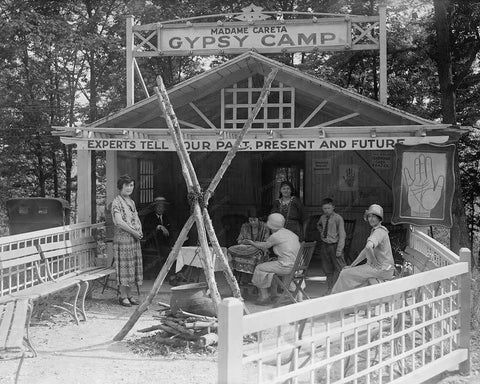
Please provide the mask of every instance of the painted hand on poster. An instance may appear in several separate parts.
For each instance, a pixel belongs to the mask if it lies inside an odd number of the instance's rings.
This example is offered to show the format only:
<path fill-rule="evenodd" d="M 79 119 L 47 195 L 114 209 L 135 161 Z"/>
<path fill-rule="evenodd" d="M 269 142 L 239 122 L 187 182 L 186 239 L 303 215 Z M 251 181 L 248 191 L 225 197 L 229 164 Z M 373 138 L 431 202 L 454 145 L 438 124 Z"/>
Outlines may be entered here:
<path fill-rule="evenodd" d="M 355 178 L 355 173 L 353 169 L 352 168 L 348 168 L 345 172 L 345 176 L 343 176 L 345 183 L 348 187 L 352 187 L 354 186 Z"/>
<path fill-rule="evenodd" d="M 443 175 L 439 176 L 436 180 L 433 173 L 432 158 L 422 154 L 414 160 L 413 178 L 411 175 L 411 169 L 407 168 L 403 168 L 403 173 L 408 192 L 408 202 L 411 209 L 411 215 L 415 217 L 430 217 L 430 212 L 437 204 L 441 197 L 444 188 L 445 180 Z"/>

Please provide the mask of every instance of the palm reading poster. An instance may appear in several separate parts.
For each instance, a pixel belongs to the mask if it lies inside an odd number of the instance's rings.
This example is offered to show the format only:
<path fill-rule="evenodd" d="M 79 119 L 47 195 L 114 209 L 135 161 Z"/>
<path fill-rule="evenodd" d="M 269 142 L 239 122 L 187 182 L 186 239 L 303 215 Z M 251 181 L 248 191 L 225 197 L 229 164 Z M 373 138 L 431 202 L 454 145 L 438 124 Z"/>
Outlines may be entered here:
<path fill-rule="evenodd" d="M 393 186 L 394 205 L 392 219 L 392 224 L 410 224 L 420 226 L 440 225 L 450 228 L 452 224 L 452 205 L 455 179 L 453 166 L 454 162 L 455 144 L 445 145 L 423 144 L 412 146 L 397 144 L 395 148 L 396 159 Z"/>

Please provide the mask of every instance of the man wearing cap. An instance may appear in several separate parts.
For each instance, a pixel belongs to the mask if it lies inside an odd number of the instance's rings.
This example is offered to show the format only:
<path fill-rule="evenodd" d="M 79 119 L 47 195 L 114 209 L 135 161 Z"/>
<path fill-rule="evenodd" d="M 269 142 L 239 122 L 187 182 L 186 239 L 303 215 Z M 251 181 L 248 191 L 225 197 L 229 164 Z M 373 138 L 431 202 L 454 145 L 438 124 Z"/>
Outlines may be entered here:
<path fill-rule="evenodd" d="M 296 257 L 300 248 L 300 243 L 297 235 L 284 227 L 285 223 L 285 219 L 283 215 L 279 213 L 274 213 L 269 215 L 266 225 L 272 232 L 265 242 L 246 240 L 246 243 L 262 249 L 268 249 L 273 247 L 273 252 L 279 259 L 263 263 L 256 265 L 252 279 L 252 283 L 259 289 L 259 295 L 257 304 L 264 305 L 270 303 L 270 297 L 268 289 L 272 284 L 273 274 L 284 275 L 288 275 L 291 271 L 294 265 Z M 272 293 L 276 296 L 276 291 Z"/>
<path fill-rule="evenodd" d="M 143 224 L 145 243 L 144 249 L 156 249 L 160 258 L 151 263 L 157 265 L 159 260 L 162 264 L 168 256 L 171 249 L 171 243 L 172 239 L 171 232 L 171 225 L 168 217 L 165 213 L 166 206 L 169 204 L 164 197 L 159 196 L 155 198 L 152 204 L 153 211 L 146 215 Z M 152 265 L 144 269 L 150 269 L 154 266 Z"/>
<path fill-rule="evenodd" d="M 383 208 L 377 204 L 372 204 L 365 213 L 364 218 L 372 227 L 370 235 L 365 246 L 351 265 L 344 268 L 341 272 L 332 290 L 332 294 L 350 290 L 356 288 L 367 286 L 370 278 L 377 278 L 383 280 L 389 280 L 393 278 L 394 268 L 394 261 L 387 228 L 381 225 L 383 218 Z M 357 265 L 365 259 L 367 260 L 365 264 Z"/>

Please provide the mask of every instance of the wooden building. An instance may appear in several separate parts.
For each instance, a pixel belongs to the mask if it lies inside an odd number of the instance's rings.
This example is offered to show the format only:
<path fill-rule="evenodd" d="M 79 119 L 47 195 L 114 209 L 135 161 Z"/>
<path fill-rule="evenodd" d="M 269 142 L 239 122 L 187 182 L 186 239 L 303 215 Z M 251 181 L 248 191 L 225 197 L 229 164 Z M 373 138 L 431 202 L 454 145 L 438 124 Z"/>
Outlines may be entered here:
<path fill-rule="evenodd" d="M 447 126 L 415 116 L 314 77 L 254 52 L 246 52 L 215 68 L 180 83 L 169 90 L 169 96 L 179 121 L 201 184 L 207 186 L 256 102 L 266 76 L 274 68 L 279 68 L 267 101 L 247 135 L 243 150 L 239 152 L 229 168 L 210 203 L 210 212 L 221 245 L 229 245 L 228 216 L 234 214 L 245 215 L 253 206 L 263 215 L 268 214 L 274 198 L 278 197 L 279 182 L 286 178 L 293 182 L 305 206 L 306 216 L 321 212 L 321 200 L 326 197 L 333 197 L 338 212 L 346 218 L 357 218 L 357 223 L 352 250 L 363 246 L 369 225 L 363 225 L 363 213 L 370 204 L 377 203 L 384 207 L 388 224 L 392 210 L 392 181 L 395 161 L 394 144 L 442 143 L 448 140 L 450 130 Z M 107 205 L 117 193 L 116 180 L 119 175 L 127 173 L 137 180 L 134 198 L 140 208 L 160 195 L 167 199 L 180 229 L 189 215 L 186 189 L 179 162 L 156 96 L 152 96 L 87 126 L 62 132 L 64 143 L 77 145 L 79 188 L 78 195 L 79 221 L 90 221 L 90 151 L 107 150 Z M 197 241 L 190 237 L 190 245 Z"/>

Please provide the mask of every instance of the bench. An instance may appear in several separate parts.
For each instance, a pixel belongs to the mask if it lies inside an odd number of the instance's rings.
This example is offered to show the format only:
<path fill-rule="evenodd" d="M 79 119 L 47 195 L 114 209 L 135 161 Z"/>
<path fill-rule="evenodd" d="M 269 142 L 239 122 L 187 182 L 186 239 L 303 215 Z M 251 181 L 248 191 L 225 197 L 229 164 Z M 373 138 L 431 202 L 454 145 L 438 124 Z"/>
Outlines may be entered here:
<path fill-rule="evenodd" d="M 85 322 L 87 319 L 85 308 L 85 300 L 91 282 L 104 278 L 108 278 L 109 275 L 116 272 L 114 266 L 92 266 L 95 262 L 97 244 L 94 236 L 90 236 L 80 238 L 45 244 L 37 244 L 36 247 L 45 266 L 48 277 L 49 288 L 44 284 L 36 293 L 39 297 L 51 294 L 53 289 L 58 291 L 72 287 L 76 287 L 74 303 L 65 303 L 69 308 L 57 305 L 55 306 L 60 308 L 71 314 L 78 325 L 79 321 L 78 314 L 79 311 Z M 80 298 L 80 307 L 78 307 L 78 302 Z"/>
<path fill-rule="evenodd" d="M 35 350 L 29 339 L 29 326 L 32 309 L 31 301 L 27 299 L 18 299 L 0 303 L 0 359 L 16 358 L 24 354 L 26 346 L 32 352 L 33 356 L 37 355 Z"/>
<path fill-rule="evenodd" d="M 70 314 L 79 325 L 79 311 L 85 321 L 87 319 L 85 311 L 85 300 L 90 282 L 108 276 L 116 271 L 112 266 L 93 266 L 96 255 L 96 240 L 91 236 L 74 239 L 58 241 L 41 244 L 37 243 L 18 249 L 10 250 L 2 255 L 0 262 L 1 277 L 0 282 L 0 304 L 17 299 L 29 299 L 35 301 L 67 289 L 74 288 L 75 292 L 73 303 L 67 303 L 63 306 L 55 305 Z"/>

